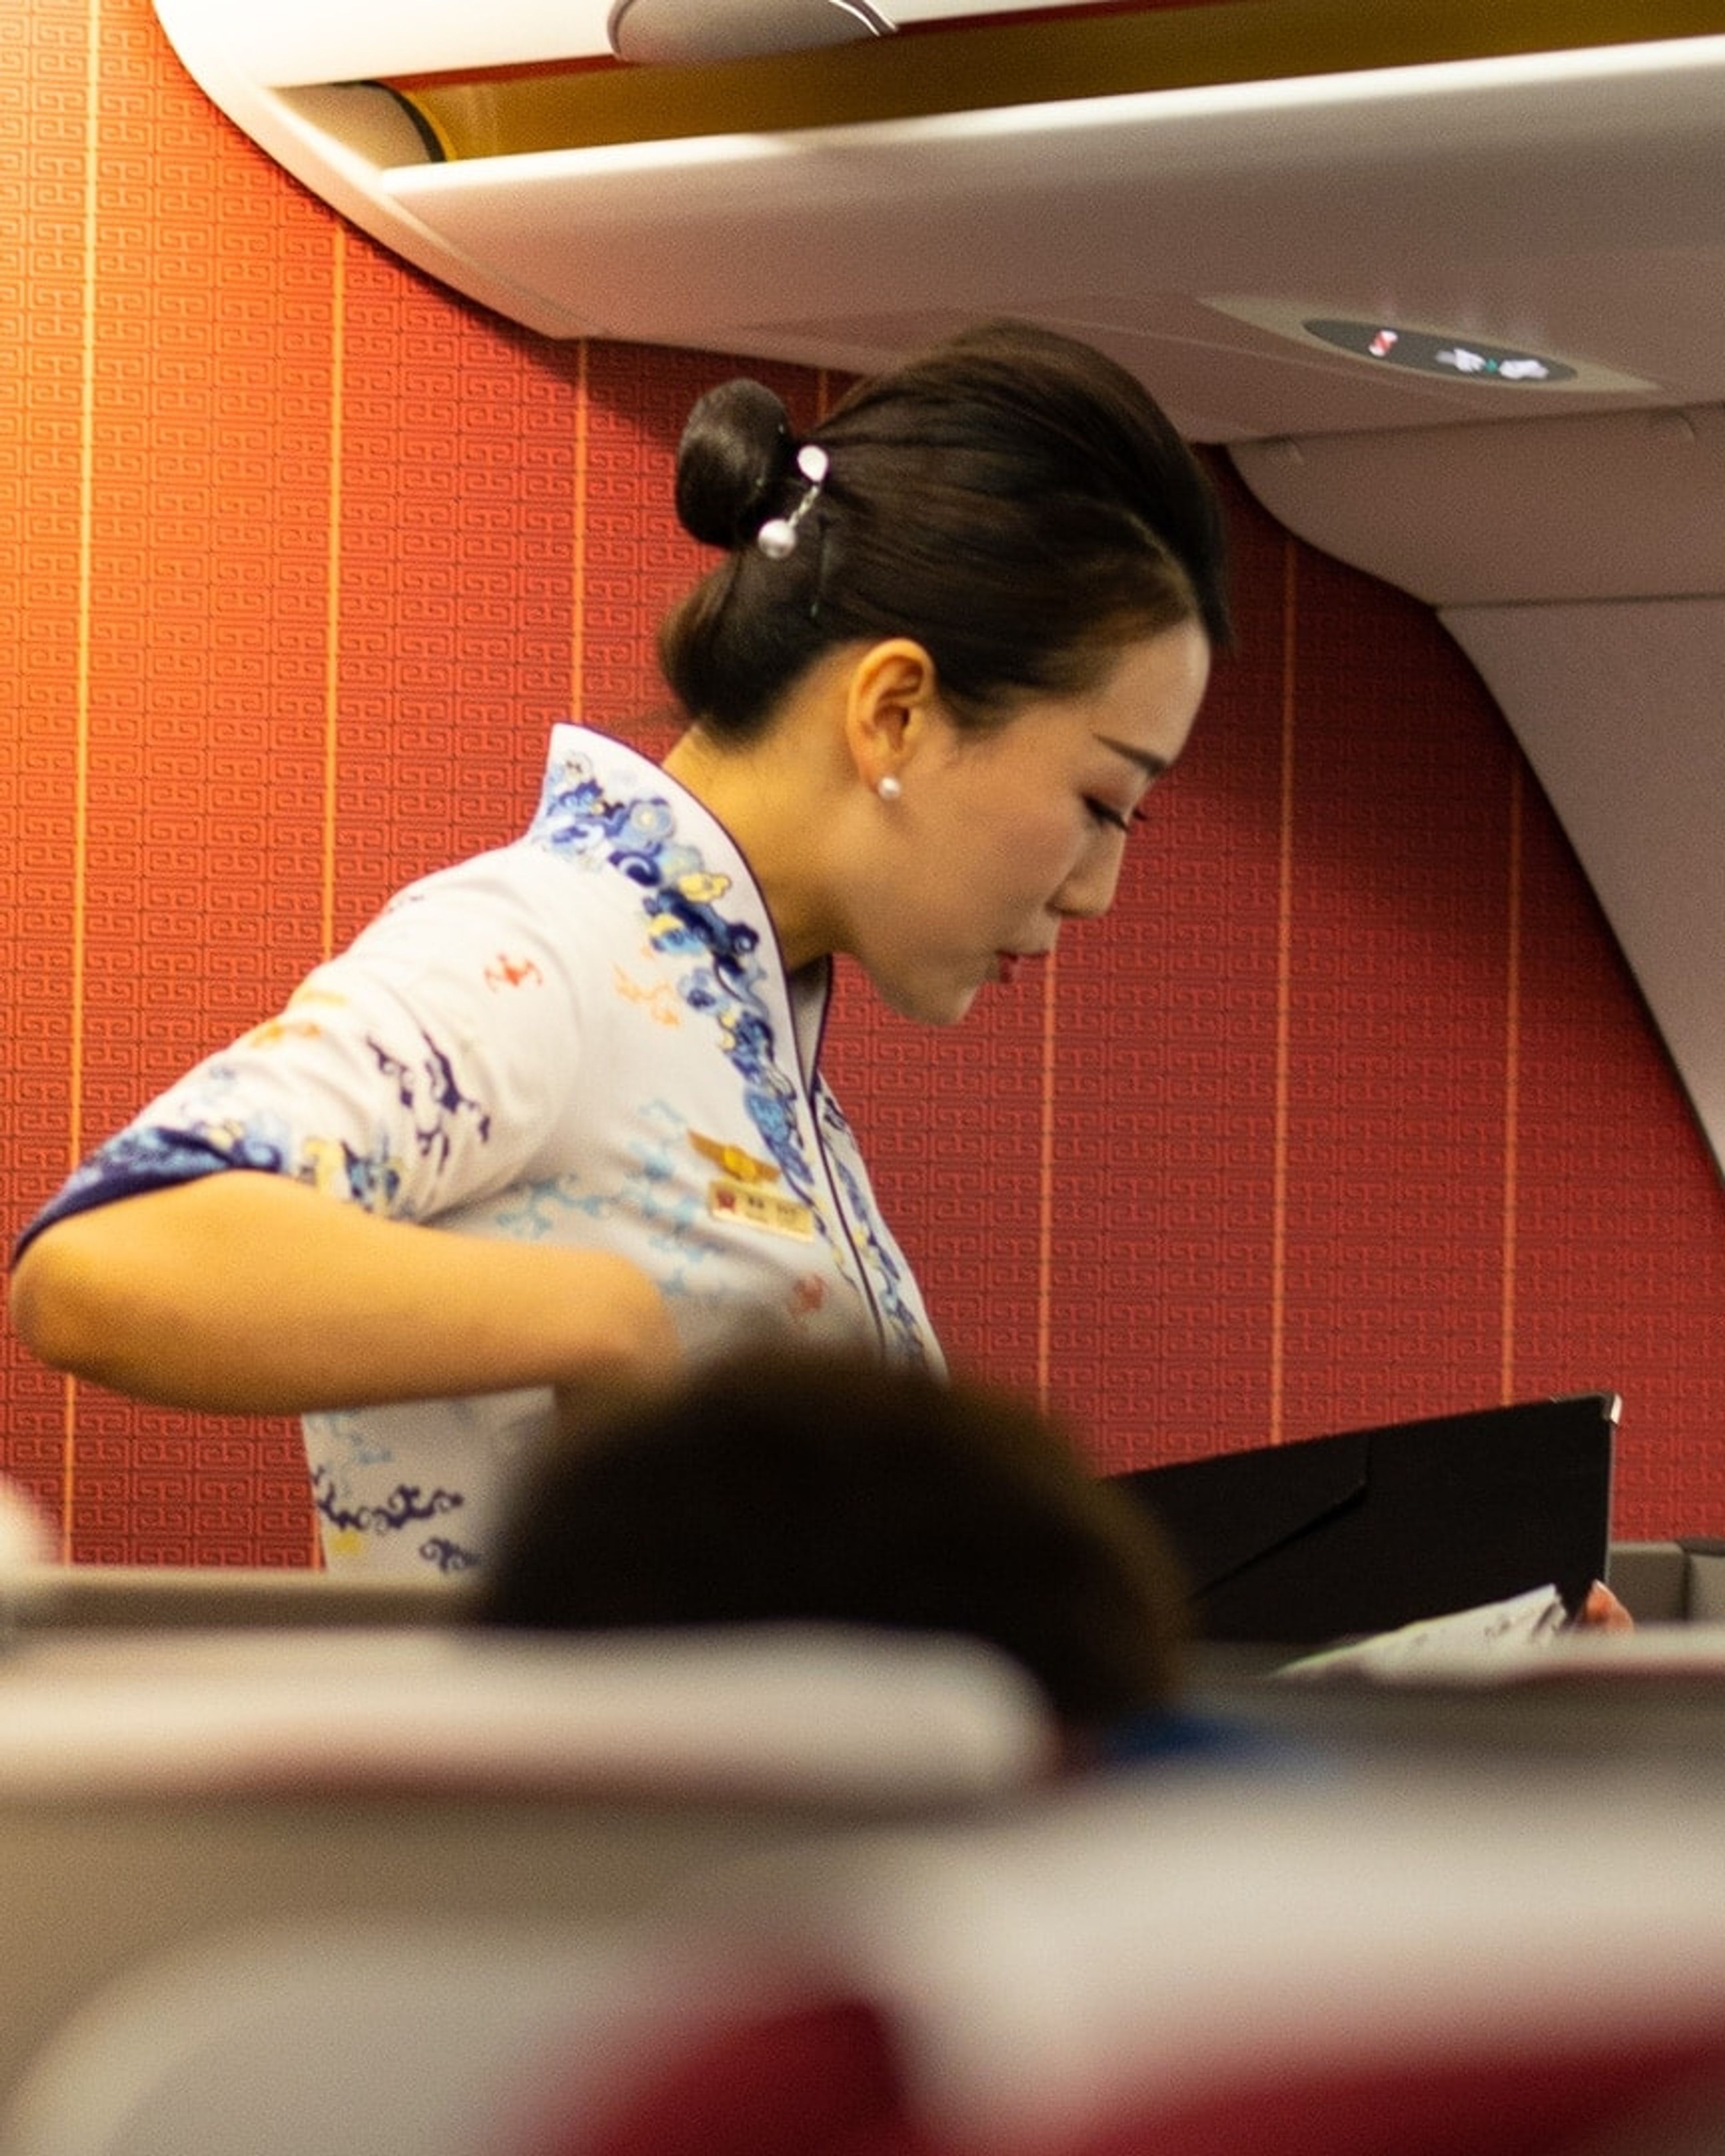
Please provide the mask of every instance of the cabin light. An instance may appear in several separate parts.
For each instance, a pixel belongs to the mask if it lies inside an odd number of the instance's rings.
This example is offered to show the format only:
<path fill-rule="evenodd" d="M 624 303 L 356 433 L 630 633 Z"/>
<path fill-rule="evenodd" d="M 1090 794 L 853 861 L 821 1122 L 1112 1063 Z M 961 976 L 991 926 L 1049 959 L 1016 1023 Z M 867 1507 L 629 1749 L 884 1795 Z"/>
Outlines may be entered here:
<path fill-rule="evenodd" d="M 611 52 L 624 62 L 665 64 L 702 63 L 807 50 L 892 33 L 896 26 L 865 0 L 614 0 L 607 21 Z"/>
<path fill-rule="evenodd" d="M 1646 394 L 1660 387 L 1650 380 L 1580 356 L 1510 345 L 1469 331 L 1445 327 L 1440 319 L 1419 321 L 1391 313 L 1369 316 L 1350 314 L 1334 301 L 1235 295 L 1204 295 L 1201 304 L 1224 316 L 1296 343 L 1342 355 L 1372 369 L 1453 382 L 1551 393 L 1559 399 L 1578 394 Z M 1411 391 L 1417 385 L 1404 380 L 1401 386 Z"/>
<path fill-rule="evenodd" d="M 1388 366 L 1482 382 L 1553 384 L 1576 379 L 1577 369 L 1563 362 L 1461 336 L 1445 336 L 1368 321 L 1317 318 L 1303 321 L 1304 331 L 1317 340 Z"/>

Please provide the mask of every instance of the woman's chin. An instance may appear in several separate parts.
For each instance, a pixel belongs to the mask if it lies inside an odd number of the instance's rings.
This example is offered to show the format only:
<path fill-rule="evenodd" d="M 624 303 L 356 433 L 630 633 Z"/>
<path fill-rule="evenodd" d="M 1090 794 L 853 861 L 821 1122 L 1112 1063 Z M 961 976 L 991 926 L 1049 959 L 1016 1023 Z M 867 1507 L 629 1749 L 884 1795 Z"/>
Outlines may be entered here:
<path fill-rule="evenodd" d="M 896 1015 L 915 1024 L 936 1027 L 950 1027 L 961 1022 L 968 1014 L 978 997 L 980 984 L 922 982 L 884 983 L 877 978 L 873 984 L 882 1000 Z"/>

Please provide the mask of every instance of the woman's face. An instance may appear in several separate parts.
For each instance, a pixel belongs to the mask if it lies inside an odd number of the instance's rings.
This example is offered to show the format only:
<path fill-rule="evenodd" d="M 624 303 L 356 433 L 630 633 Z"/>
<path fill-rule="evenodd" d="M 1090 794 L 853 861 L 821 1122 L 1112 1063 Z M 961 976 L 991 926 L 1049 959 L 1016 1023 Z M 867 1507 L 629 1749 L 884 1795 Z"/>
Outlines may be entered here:
<path fill-rule="evenodd" d="M 952 1024 L 963 1017 L 986 983 L 1010 981 L 1023 960 L 1049 957 L 1066 921 L 1097 918 L 1111 905 L 1131 827 L 1150 788 L 1183 749 L 1208 680 L 1210 648 L 1200 628 L 1189 623 L 1123 648 L 1097 686 L 1079 695 L 1029 701 L 1003 727 L 983 736 L 963 734 L 942 715 L 928 727 L 899 769 L 901 798 L 880 804 L 882 874 L 853 926 L 853 952 L 891 1009 L 922 1023 Z"/>

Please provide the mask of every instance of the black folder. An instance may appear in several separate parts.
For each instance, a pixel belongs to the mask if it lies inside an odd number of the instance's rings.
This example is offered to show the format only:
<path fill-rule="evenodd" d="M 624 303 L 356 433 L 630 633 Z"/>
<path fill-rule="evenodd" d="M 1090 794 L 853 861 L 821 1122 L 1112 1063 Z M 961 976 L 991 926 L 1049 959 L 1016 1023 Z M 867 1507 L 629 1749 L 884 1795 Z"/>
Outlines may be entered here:
<path fill-rule="evenodd" d="M 1448 1415 L 1224 1454 L 1108 1477 L 1158 1520 L 1186 1574 L 1194 1633 L 1200 1640 L 1308 1646 L 1376 1633 L 1553 1584 L 1573 1612 L 1604 1571 L 1609 1537 L 1612 1452 L 1620 1403 L 1615 1394 L 1594 1393 Z"/>

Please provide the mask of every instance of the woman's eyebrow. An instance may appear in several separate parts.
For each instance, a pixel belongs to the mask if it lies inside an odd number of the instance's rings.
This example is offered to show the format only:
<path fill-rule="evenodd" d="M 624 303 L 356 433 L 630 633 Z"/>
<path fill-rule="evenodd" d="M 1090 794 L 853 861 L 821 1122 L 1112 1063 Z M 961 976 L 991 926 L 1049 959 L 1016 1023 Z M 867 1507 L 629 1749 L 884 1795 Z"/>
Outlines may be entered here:
<path fill-rule="evenodd" d="M 1109 737 L 1096 735 L 1094 738 L 1102 746 L 1110 749 L 1134 764 L 1152 779 L 1162 777 L 1171 768 L 1169 760 L 1153 752 L 1142 750 Z"/>

